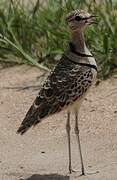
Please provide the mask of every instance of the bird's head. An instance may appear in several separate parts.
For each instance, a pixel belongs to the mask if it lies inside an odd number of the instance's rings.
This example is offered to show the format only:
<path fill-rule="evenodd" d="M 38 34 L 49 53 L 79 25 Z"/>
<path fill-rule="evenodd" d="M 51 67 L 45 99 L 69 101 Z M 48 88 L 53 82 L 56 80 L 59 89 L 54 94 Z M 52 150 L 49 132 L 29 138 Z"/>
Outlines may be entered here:
<path fill-rule="evenodd" d="M 94 18 L 97 16 L 92 15 L 87 12 L 86 12 L 83 10 L 75 10 L 71 12 L 66 16 L 66 22 L 69 27 L 71 31 L 79 31 L 77 30 L 81 31 L 85 29 L 86 26 L 87 28 L 87 26 L 92 24 L 96 24 L 96 21 L 95 23 Z"/>

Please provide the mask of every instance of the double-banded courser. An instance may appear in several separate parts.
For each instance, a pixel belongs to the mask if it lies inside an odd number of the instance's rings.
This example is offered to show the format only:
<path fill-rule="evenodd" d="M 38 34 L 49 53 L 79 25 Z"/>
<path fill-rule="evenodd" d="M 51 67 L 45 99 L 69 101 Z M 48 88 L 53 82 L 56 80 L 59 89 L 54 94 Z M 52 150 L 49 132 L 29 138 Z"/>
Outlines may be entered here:
<path fill-rule="evenodd" d="M 49 75 L 40 91 L 33 104 L 30 108 L 16 133 L 24 134 L 30 127 L 35 125 L 41 122 L 41 120 L 51 115 L 59 112 L 63 110 L 67 110 L 67 122 L 66 127 L 68 140 L 69 156 L 69 172 L 72 173 L 71 158 L 71 149 L 70 126 L 70 112 L 72 109 L 75 113 L 75 133 L 77 138 L 79 153 L 80 151 L 80 156 L 82 172 L 83 176 L 85 173 L 80 140 L 79 134 L 78 119 L 78 112 L 84 98 L 94 81 L 97 73 L 97 69 L 95 59 L 87 48 L 84 39 L 83 32 L 86 27 L 94 23 L 94 16 L 88 13 L 83 10 L 76 10 L 69 13 L 66 18 L 66 22 L 69 28 L 71 36 L 71 40 L 62 57 L 59 62 L 54 69 Z"/>

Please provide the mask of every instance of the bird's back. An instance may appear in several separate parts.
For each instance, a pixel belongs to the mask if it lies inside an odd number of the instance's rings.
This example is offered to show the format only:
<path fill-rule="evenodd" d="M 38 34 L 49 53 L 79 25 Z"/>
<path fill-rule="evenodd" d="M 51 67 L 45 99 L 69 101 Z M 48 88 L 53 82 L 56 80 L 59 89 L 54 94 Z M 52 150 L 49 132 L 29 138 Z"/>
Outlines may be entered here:
<path fill-rule="evenodd" d="M 35 125 L 42 120 L 42 119 L 67 108 L 72 105 L 77 101 L 80 101 L 93 82 L 93 73 L 91 68 L 86 66 L 82 66 L 71 61 L 64 54 L 60 61 L 55 68 L 50 74 L 46 80 L 38 95 L 35 100 L 33 104 L 27 113 L 17 132 L 22 134 L 28 130 L 32 125 Z"/>

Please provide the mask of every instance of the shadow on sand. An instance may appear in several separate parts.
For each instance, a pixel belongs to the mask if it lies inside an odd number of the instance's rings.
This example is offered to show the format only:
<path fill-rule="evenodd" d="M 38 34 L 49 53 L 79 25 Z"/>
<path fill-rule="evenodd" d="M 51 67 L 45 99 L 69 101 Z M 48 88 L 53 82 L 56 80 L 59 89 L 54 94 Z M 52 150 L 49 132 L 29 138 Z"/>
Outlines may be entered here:
<path fill-rule="evenodd" d="M 31 176 L 26 179 L 23 180 L 70 180 L 69 177 L 70 176 L 65 176 L 56 174 L 44 175 L 35 174 Z"/>

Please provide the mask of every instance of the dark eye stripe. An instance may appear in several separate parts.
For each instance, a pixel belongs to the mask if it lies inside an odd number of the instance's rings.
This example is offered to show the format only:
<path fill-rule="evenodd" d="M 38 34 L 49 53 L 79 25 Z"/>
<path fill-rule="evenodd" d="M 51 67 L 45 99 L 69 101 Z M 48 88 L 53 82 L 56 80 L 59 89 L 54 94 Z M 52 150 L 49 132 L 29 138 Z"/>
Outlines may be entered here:
<path fill-rule="evenodd" d="M 86 20 L 91 18 L 89 17 L 85 17 L 87 18 L 82 18 L 82 20 Z"/>
<path fill-rule="evenodd" d="M 92 17 L 87 17 L 83 18 L 79 16 L 76 16 L 75 19 L 77 21 L 86 20 L 91 18 Z"/>

